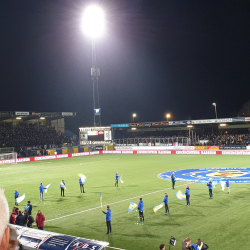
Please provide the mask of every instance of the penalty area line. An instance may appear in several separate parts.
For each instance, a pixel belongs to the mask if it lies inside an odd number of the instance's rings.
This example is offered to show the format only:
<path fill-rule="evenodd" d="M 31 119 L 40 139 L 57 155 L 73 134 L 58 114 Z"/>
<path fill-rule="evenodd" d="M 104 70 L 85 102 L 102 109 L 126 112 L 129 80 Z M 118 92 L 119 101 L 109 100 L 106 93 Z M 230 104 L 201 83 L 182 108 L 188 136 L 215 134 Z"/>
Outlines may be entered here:
<path fill-rule="evenodd" d="M 97 209 L 100 209 L 101 207 L 102 206 L 97 206 L 99 207 L 96 207 L 85 210 L 70 214 L 63 216 L 48 220 L 47 220 L 43 223 L 49 222 L 60 219 L 76 215 L 82 213 L 90 211 Z M 111 205 L 119 203 L 133 199 L 138 198 L 149 195 L 154 194 L 160 192 L 161 192 L 172 189 L 173 188 L 168 188 L 164 189 L 152 192 L 138 196 L 133 197 L 111 203 L 108 204 Z M 183 184 L 175 187 L 179 187 L 184 186 L 188 184 L 190 184 L 188 185 L 192 184 L 192 182 L 190 183 Z M 107 205 L 102 205 L 105 206 Z"/>

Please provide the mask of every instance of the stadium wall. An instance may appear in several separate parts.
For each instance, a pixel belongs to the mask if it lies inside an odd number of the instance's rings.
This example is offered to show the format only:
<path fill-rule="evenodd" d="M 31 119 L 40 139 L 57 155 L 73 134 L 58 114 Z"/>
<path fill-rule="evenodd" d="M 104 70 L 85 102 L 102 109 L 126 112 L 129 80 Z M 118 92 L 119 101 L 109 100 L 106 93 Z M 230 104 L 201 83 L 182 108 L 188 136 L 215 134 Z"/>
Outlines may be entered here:
<path fill-rule="evenodd" d="M 83 152 L 64 154 L 59 154 L 43 156 L 28 157 L 24 158 L 10 159 L 0 160 L 0 164 L 10 164 L 35 161 L 47 160 L 58 159 L 74 157 L 85 156 L 104 154 L 160 154 L 158 155 L 167 154 L 189 155 L 250 155 L 250 150 L 167 150 L 143 149 L 141 150 L 112 150 L 104 151 L 106 150 L 98 151 Z"/>

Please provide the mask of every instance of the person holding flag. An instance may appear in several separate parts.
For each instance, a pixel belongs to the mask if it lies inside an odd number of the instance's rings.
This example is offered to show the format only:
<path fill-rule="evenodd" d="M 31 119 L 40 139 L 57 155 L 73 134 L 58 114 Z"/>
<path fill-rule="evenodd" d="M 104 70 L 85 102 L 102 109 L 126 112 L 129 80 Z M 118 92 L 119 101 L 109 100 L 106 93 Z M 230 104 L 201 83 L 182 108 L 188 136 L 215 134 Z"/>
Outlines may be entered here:
<path fill-rule="evenodd" d="M 66 185 L 64 181 L 65 180 L 62 180 L 60 185 L 61 193 L 61 198 L 63 196 L 64 198 L 64 189 L 66 189 Z"/>
<path fill-rule="evenodd" d="M 176 178 L 174 174 L 174 172 L 172 172 L 171 177 L 172 184 L 172 188 L 175 189 L 174 186 L 175 186 Z"/>
<path fill-rule="evenodd" d="M 144 208 L 144 204 L 142 200 L 142 198 L 140 198 L 140 200 L 138 204 L 138 208 L 140 220 L 140 224 L 141 223 L 143 222 L 144 224 L 144 217 L 143 212 Z"/>
<path fill-rule="evenodd" d="M 166 192 L 165 195 L 163 202 L 165 205 L 165 214 L 164 212 L 165 215 L 169 214 L 168 200 L 168 195 Z"/>
<path fill-rule="evenodd" d="M 228 178 L 227 177 L 226 185 L 228 189 L 228 193 L 227 194 L 231 193 L 230 192 L 230 183 Z"/>
<path fill-rule="evenodd" d="M 207 184 L 209 191 L 210 198 L 208 199 L 213 199 L 212 191 L 213 185 L 212 186 L 212 181 L 209 179 Z"/>
<path fill-rule="evenodd" d="M 186 187 L 186 193 L 185 191 L 186 198 L 187 206 L 190 206 L 190 199 L 189 201 L 190 195 L 190 190 L 188 184 Z"/>
<path fill-rule="evenodd" d="M 45 190 L 46 189 L 48 189 L 42 185 L 44 184 L 42 182 L 39 187 L 40 195 L 40 201 L 44 200 L 43 194 Z"/>
<path fill-rule="evenodd" d="M 106 219 L 107 229 L 107 233 L 105 234 L 110 234 L 111 232 L 111 214 L 110 205 L 107 205 L 107 212 L 103 211 L 102 211 L 105 215 L 106 213 Z"/>
<path fill-rule="evenodd" d="M 116 172 L 116 177 L 115 175 L 116 182 L 115 183 L 115 187 L 118 187 L 118 180 L 120 176 L 119 177 L 118 172 Z"/>
<path fill-rule="evenodd" d="M 81 175 L 79 179 L 80 189 L 81 193 L 85 193 L 84 191 L 84 187 L 83 178 L 82 180 Z"/>
<path fill-rule="evenodd" d="M 15 189 L 14 198 L 15 196 L 15 205 L 18 205 L 18 203 L 16 199 L 19 197 L 19 191 L 18 193 L 17 189 Z"/>

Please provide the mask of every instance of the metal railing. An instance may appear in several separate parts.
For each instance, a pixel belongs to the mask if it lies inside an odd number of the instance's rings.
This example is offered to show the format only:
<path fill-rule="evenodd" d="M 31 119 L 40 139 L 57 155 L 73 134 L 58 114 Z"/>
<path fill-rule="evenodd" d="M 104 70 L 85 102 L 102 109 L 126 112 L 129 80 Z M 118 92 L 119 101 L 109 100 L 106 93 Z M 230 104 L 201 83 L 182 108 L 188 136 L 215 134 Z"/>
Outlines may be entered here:
<path fill-rule="evenodd" d="M 127 146 L 131 145 L 135 145 L 139 146 L 145 144 L 143 145 L 147 145 L 151 144 L 153 146 L 166 146 L 171 145 L 188 146 L 192 143 L 191 142 L 190 138 L 186 137 L 169 137 L 165 138 L 130 138 L 118 139 L 114 139 L 114 144 L 119 145 Z"/>

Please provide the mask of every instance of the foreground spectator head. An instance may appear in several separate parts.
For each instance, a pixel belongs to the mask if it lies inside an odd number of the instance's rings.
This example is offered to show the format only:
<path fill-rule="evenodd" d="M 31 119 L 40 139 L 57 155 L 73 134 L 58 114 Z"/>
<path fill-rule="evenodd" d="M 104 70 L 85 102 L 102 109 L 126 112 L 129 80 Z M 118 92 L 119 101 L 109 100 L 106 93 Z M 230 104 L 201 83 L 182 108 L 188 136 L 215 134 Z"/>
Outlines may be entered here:
<path fill-rule="evenodd" d="M 160 250 L 165 250 L 165 246 L 166 245 L 162 244 L 159 246 Z"/>
<path fill-rule="evenodd" d="M 9 215 L 9 209 L 8 204 L 6 198 L 4 194 L 4 190 L 0 189 L 0 250 L 6 250 L 8 249 L 9 241 L 9 228 L 7 227 L 8 223 Z"/>
<path fill-rule="evenodd" d="M 18 236 L 14 227 L 10 225 L 8 225 L 10 231 L 9 242 L 8 250 L 15 250 L 17 246 L 18 242 L 17 238 Z M 20 247 L 19 248 L 20 250 Z"/>

